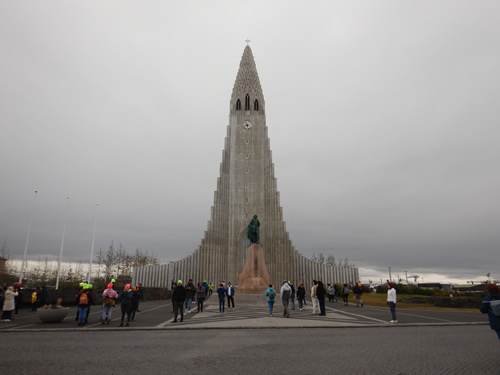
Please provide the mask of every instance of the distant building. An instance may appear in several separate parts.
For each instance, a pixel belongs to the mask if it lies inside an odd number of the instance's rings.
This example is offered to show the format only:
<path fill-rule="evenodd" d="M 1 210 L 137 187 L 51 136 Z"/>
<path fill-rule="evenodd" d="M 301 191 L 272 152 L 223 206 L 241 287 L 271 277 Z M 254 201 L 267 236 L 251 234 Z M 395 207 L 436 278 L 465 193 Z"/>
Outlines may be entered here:
<path fill-rule="evenodd" d="M 452 291 L 454 288 L 452 284 L 434 283 L 420 283 L 419 282 L 418 287 L 424 288 L 435 289 L 441 289 L 447 291 Z"/>
<path fill-rule="evenodd" d="M 474 283 L 476 284 L 472 284 L 454 285 L 453 287 L 455 291 L 470 292 L 477 292 L 481 291 L 481 292 L 486 290 L 486 283 Z"/>

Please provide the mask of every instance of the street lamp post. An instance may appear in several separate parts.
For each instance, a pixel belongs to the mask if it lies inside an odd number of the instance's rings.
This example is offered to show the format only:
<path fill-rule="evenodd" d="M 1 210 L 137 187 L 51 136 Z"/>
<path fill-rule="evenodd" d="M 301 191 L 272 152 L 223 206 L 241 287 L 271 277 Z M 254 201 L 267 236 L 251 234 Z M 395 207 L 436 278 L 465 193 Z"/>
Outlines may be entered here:
<path fill-rule="evenodd" d="M 27 252 L 30 236 L 32 221 L 33 218 L 35 214 L 36 206 L 36 200 L 38 189 L 33 192 L 35 193 L 33 205 L 32 210 L 29 221 L 27 236 L 25 244 L 24 253 L 21 268 L 19 280 L 20 285 L 21 284 L 23 280 L 24 272 L 26 264 L 26 258 Z"/>
<path fill-rule="evenodd" d="M 62 256 L 64 244 L 65 232 L 66 230 L 67 216 L 69 204 L 69 197 L 67 197 L 67 200 L 66 209 L 64 222 L 62 239 L 61 244 L 60 253 L 59 257 L 57 273 L 56 284 L 55 289 L 58 290 L 60 276 L 60 272 Z"/>
<path fill-rule="evenodd" d="M 96 230 L 97 214 L 99 205 L 97 202 L 96 206 L 96 210 L 94 223 L 93 234 L 91 250 L 90 258 L 88 275 L 87 280 L 88 283 L 91 283 L 91 277 L 93 258 L 94 247 L 95 241 Z"/>

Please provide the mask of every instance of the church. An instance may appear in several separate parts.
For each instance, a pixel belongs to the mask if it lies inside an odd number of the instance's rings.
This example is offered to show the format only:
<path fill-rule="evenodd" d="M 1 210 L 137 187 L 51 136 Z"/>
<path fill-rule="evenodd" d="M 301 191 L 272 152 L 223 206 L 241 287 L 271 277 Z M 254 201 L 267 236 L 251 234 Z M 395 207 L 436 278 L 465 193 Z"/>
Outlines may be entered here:
<path fill-rule="evenodd" d="M 222 280 L 228 281 L 245 289 L 251 279 L 279 286 L 284 279 L 296 284 L 302 281 L 306 287 L 315 279 L 326 282 L 354 283 L 359 280 L 358 268 L 338 267 L 319 263 L 304 256 L 294 247 L 286 228 L 274 171 L 266 121 L 266 105 L 253 54 L 249 44 L 244 50 L 230 99 L 229 118 L 217 185 L 206 231 L 197 249 L 183 259 L 163 265 L 141 267 L 134 270 L 133 283 L 141 282 L 144 287 L 170 287 L 173 280 L 209 281 L 215 284 Z M 254 215 L 259 219 L 259 242 L 253 245 L 247 237 L 247 228 Z M 256 288 L 248 287 L 250 293 Z"/>

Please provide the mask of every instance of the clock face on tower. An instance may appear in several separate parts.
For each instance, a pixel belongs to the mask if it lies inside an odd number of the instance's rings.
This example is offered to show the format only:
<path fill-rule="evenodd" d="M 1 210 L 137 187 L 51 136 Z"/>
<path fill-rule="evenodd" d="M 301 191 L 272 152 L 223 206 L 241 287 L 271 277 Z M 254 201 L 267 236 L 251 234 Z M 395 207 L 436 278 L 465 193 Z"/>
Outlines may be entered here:
<path fill-rule="evenodd" d="M 250 130 L 252 128 L 252 124 L 248 121 L 245 121 L 242 125 L 242 127 L 246 130 Z"/>

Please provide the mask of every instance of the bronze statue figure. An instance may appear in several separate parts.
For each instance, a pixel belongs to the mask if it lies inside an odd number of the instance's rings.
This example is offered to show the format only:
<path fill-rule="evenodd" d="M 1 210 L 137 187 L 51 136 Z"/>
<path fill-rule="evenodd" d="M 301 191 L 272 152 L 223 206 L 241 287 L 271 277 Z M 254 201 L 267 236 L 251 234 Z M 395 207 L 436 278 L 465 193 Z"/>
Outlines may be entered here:
<path fill-rule="evenodd" d="M 260 241 L 259 232 L 260 223 L 257 217 L 257 215 L 254 215 L 254 216 L 251 220 L 247 228 L 246 235 L 252 244 L 257 243 Z"/>

